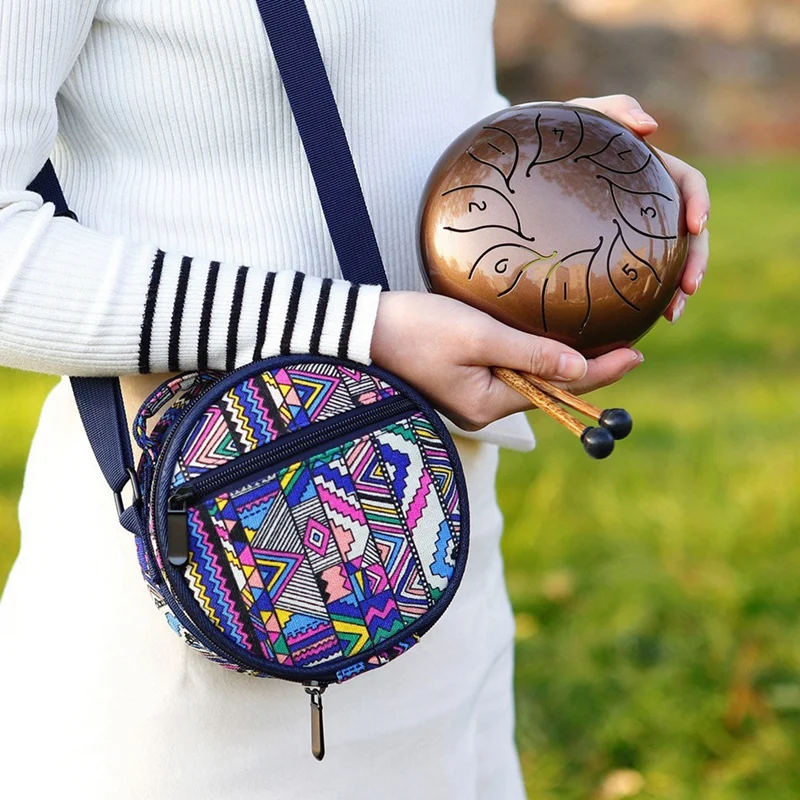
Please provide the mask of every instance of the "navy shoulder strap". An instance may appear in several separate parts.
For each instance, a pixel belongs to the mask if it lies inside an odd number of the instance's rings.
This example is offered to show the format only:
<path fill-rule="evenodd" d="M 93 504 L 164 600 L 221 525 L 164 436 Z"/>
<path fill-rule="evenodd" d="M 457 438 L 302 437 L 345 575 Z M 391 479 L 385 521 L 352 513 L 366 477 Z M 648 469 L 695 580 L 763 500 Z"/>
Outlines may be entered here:
<path fill-rule="evenodd" d="M 379 250 L 346 136 L 304 0 L 255 0 L 275 57 L 312 172 L 343 277 L 355 283 L 378 284 L 385 290 L 389 288 Z M 119 382 L 117 378 L 71 378 L 72 385 L 81 418 L 91 445 L 106 480 L 114 492 L 121 521 L 126 528 L 138 532 L 141 524 L 134 505 L 125 510 L 119 494 L 130 479 L 135 484 L 132 455 Z M 76 217 L 69 210 L 50 161 L 28 187 L 56 205 L 56 214 Z"/>
<path fill-rule="evenodd" d="M 379 284 L 385 291 L 389 288 L 369 215 L 342 123 L 304 0 L 256 0 L 308 159 L 331 237 L 344 278 L 354 283 Z"/>

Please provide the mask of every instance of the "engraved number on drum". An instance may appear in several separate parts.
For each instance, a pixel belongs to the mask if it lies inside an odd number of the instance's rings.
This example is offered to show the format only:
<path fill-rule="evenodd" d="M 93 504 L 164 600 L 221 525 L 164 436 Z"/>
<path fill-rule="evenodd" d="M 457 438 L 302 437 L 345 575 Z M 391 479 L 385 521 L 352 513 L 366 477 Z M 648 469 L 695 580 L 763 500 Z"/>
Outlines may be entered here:
<path fill-rule="evenodd" d="M 653 219 L 657 216 L 657 212 L 655 207 L 651 206 L 644 207 L 643 205 L 640 209 L 640 216 L 649 218 Z"/>
<path fill-rule="evenodd" d="M 626 263 L 620 270 L 632 281 L 630 282 L 635 282 L 638 278 L 638 270 Z"/>
<path fill-rule="evenodd" d="M 553 134 L 559 137 L 559 143 L 563 143 L 564 131 L 563 129 L 553 128 Z"/>
<path fill-rule="evenodd" d="M 497 273 L 502 274 L 506 272 L 508 267 L 508 263 L 509 259 L 505 258 L 500 260 L 496 263 L 494 268 Z"/>
<path fill-rule="evenodd" d="M 479 202 L 475 201 L 469 202 L 468 207 L 468 212 L 471 213 L 476 209 L 481 212 L 485 211 L 487 207 L 487 202 L 484 200 Z"/>

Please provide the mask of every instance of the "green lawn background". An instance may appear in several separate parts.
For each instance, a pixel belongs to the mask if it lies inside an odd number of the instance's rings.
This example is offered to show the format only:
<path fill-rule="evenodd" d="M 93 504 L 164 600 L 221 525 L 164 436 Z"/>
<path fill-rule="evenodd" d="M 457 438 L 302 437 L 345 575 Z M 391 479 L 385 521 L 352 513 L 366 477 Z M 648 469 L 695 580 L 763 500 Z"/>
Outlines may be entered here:
<path fill-rule="evenodd" d="M 800 162 L 706 164 L 714 201 L 711 272 L 678 326 L 662 323 L 641 345 L 648 361 L 623 382 L 594 396 L 602 406 L 624 405 L 635 415 L 635 432 L 607 462 L 590 462 L 570 435 L 538 414 L 532 415 L 540 445 L 534 454 L 504 454 L 499 493 L 507 521 L 505 550 L 508 579 L 517 617 L 518 738 L 530 797 L 567 799 L 637 797 L 676 800 L 780 800 L 800 797 L 798 746 L 800 739 L 800 453 Z M 0 370 L 0 586 L 15 557 L 18 539 L 16 508 L 25 458 L 40 404 L 54 379 Z"/>

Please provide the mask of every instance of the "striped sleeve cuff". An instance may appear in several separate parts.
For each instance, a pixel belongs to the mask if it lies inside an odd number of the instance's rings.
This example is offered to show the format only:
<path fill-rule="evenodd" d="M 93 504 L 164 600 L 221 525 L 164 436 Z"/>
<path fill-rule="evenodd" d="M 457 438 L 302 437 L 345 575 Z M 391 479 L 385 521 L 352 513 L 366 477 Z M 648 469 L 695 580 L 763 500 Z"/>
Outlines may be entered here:
<path fill-rule="evenodd" d="M 355 285 L 343 280 L 322 279 L 294 271 L 268 272 L 245 266 L 236 266 L 165 254 L 159 249 L 153 258 L 143 313 L 138 363 L 140 373 L 197 369 L 230 370 L 258 359 L 284 354 L 319 354 L 340 357 L 363 363 L 370 363 L 370 347 L 381 287 Z"/>

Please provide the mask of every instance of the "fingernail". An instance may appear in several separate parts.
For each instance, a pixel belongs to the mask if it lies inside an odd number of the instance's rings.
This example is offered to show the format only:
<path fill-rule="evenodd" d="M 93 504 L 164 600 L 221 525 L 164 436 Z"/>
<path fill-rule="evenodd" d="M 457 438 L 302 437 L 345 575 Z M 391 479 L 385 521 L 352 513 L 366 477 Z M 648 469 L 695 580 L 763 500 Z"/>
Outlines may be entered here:
<path fill-rule="evenodd" d="M 565 380 L 577 380 L 583 377 L 587 370 L 587 362 L 583 357 L 577 354 L 564 353 L 560 356 L 558 366 L 558 373 L 556 377 Z"/>
<path fill-rule="evenodd" d="M 642 110 L 633 110 L 629 112 L 629 116 L 638 124 L 643 125 L 652 125 L 657 126 L 658 124 L 654 118 Z"/>
<path fill-rule="evenodd" d="M 702 283 L 705 276 L 705 272 L 702 272 L 696 279 L 695 287 L 695 291 L 696 293 L 699 289 Z"/>
<path fill-rule="evenodd" d="M 698 235 L 703 233 L 706 227 L 708 220 L 708 213 L 704 213 L 701 217 L 699 221 L 699 226 Z"/>
<path fill-rule="evenodd" d="M 631 359 L 638 364 L 642 363 L 645 359 L 643 353 L 637 350 L 633 350 L 634 354 Z"/>
<path fill-rule="evenodd" d="M 685 309 L 686 301 L 685 297 L 681 296 L 676 305 L 672 316 L 671 323 L 674 324 L 680 319 Z"/>

